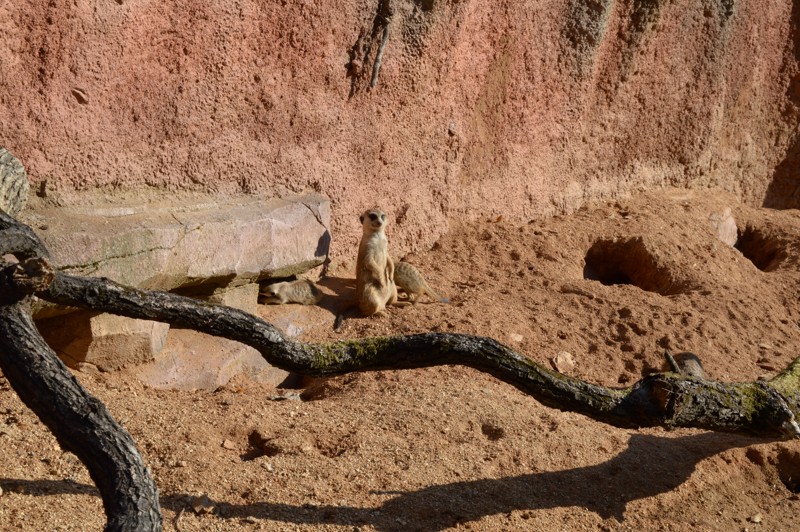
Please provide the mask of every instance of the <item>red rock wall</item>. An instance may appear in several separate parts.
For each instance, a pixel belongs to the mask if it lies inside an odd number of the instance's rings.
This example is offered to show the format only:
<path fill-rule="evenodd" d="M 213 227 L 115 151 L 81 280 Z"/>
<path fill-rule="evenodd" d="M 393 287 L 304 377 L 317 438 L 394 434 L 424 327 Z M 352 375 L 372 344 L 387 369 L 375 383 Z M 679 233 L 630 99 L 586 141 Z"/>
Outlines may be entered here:
<path fill-rule="evenodd" d="M 523 219 L 574 210 L 586 201 L 659 186 L 722 187 L 752 204 L 800 207 L 796 162 L 800 85 L 797 75 L 799 9 L 789 0 L 541 0 L 537 1 L 419 0 L 229 0 L 155 2 L 148 0 L 25 0 L 0 4 L 0 143 L 24 161 L 36 191 L 64 202 L 81 202 L 81 192 L 95 187 L 272 195 L 312 188 L 329 195 L 333 204 L 334 246 L 353 247 L 359 233 L 357 213 L 378 202 L 397 216 L 392 242 L 401 249 L 430 246 L 447 227 L 447 219 L 492 216 Z M 367 90 L 382 25 L 376 14 L 393 12 L 376 88 Z"/>

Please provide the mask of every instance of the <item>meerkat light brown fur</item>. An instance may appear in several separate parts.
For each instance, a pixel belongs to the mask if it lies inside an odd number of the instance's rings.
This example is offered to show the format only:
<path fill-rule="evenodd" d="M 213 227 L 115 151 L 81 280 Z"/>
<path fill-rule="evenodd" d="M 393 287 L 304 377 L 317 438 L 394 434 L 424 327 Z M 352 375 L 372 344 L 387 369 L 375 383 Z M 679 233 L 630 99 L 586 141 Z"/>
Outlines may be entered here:
<path fill-rule="evenodd" d="M 412 304 L 416 303 L 419 296 L 425 295 L 439 302 L 448 303 L 449 300 L 441 297 L 433 291 L 418 269 L 408 262 L 400 261 L 395 263 L 394 276 L 395 283 L 398 289 L 402 289 L 408 295 L 408 299 Z"/>
<path fill-rule="evenodd" d="M 263 297 L 266 304 L 277 304 L 296 303 L 306 305 L 313 305 L 319 302 L 323 295 L 319 289 L 312 281 L 306 280 L 298 280 L 294 281 L 274 283 L 265 287 L 261 290 L 259 295 Z"/>
<path fill-rule="evenodd" d="M 379 208 L 375 207 L 364 212 L 360 217 L 362 228 L 362 236 L 359 246 L 356 268 L 356 296 L 359 309 L 363 315 L 368 316 L 384 312 L 385 306 L 397 303 L 397 291 L 394 281 L 394 264 L 388 252 L 388 242 L 384 230 L 388 222 L 386 214 Z"/>

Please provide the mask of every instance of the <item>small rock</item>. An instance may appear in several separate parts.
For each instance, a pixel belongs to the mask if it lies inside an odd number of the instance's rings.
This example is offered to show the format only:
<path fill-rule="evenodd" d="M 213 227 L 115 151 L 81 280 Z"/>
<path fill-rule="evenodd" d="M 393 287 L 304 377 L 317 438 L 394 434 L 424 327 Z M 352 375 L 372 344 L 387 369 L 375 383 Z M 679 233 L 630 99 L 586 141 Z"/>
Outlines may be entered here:
<path fill-rule="evenodd" d="M 184 468 L 182 467 L 187 467 L 187 462 L 183 460 L 179 460 L 175 465 L 175 467 Z"/>
<path fill-rule="evenodd" d="M 213 502 L 209 498 L 206 494 L 194 497 L 191 502 L 191 506 L 193 510 L 196 514 L 209 514 L 214 512 L 215 506 Z"/>
<path fill-rule="evenodd" d="M 732 247 L 735 245 L 738 238 L 738 229 L 730 207 L 726 207 L 722 212 L 711 213 L 708 218 L 710 227 L 718 240 Z"/>
<path fill-rule="evenodd" d="M 94 364 L 85 362 L 79 362 L 76 364 L 76 368 L 79 372 L 87 374 L 98 374 L 99 370 L 98 366 Z"/>
<path fill-rule="evenodd" d="M 760 343 L 759 346 L 760 349 L 764 350 L 768 350 L 772 349 L 772 346 L 770 344 L 766 343 Z"/>
<path fill-rule="evenodd" d="M 763 520 L 762 514 L 758 513 L 748 519 L 752 522 L 757 524 L 762 522 Z"/>
<path fill-rule="evenodd" d="M 229 450 L 234 450 L 237 448 L 236 447 L 235 443 L 230 440 L 226 439 L 222 442 L 222 447 Z"/>
<path fill-rule="evenodd" d="M 269 472 L 274 472 L 274 466 L 269 462 L 267 462 L 265 463 L 261 466 Z"/>
<path fill-rule="evenodd" d="M 563 351 L 558 353 L 558 354 L 550 360 L 555 370 L 563 374 L 567 374 L 573 371 L 575 367 L 576 363 L 573 356 L 569 352 Z"/>
<path fill-rule="evenodd" d="M 522 342 L 525 339 L 522 335 L 514 333 L 509 334 L 511 341 L 518 343 Z"/>

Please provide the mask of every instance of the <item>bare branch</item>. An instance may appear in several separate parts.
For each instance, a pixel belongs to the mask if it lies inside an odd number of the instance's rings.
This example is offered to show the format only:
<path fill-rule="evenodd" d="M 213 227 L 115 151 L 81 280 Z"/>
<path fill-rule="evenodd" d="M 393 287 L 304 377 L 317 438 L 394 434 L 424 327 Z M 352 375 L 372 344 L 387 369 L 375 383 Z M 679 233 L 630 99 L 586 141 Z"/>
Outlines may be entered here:
<path fill-rule="evenodd" d="M 797 389 L 787 385 L 790 376 L 781 376 L 782 387 L 766 382 L 742 383 L 721 383 L 673 373 L 651 375 L 629 387 L 617 389 L 594 385 L 550 370 L 490 338 L 444 333 L 436 333 L 346 340 L 323 344 L 306 344 L 286 339 L 270 324 L 241 310 L 206 303 L 173 294 L 132 289 L 105 279 L 79 277 L 56 273 L 52 284 L 37 296 L 52 302 L 94 309 L 140 319 L 158 320 L 238 341 L 257 349 L 271 365 L 303 375 L 340 375 L 352 372 L 431 367 L 436 365 L 459 364 L 485 372 L 512 385 L 550 407 L 582 413 L 599 421 L 622 427 L 662 426 L 669 427 L 693 427 L 719 431 L 752 433 L 768 437 L 787 434 L 797 436 L 795 416 L 800 410 Z"/>

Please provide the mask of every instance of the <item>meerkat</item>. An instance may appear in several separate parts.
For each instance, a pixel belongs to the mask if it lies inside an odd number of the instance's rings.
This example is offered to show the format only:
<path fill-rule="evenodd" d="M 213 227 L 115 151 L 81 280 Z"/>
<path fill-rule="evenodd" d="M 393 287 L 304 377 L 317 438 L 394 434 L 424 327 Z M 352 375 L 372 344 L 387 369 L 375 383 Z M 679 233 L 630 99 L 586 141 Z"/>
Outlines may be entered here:
<path fill-rule="evenodd" d="M 265 287 L 260 291 L 259 296 L 263 297 L 266 304 L 277 304 L 296 303 L 304 305 L 313 305 L 319 302 L 322 298 L 323 294 L 313 282 L 308 280 L 298 280 L 294 281 L 274 283 Z"/>
<path fill-rule="evenodd" d="M 678 353 L 673 357 L 669 351 L 665 351 L 665 356 L 668 366 L 673 372 L 688 376 L 697 377 L 704 380 L 706 377 L 705 371 L 698 356 L 690 352 L 682 352 Z"/>
<path fill-rule="evenodd" d="M 419 296 L 425 295 L 437 301 L 444 303 L 449 303 L 449 299 L 441 297 L 433 291 L 418 269 L 408 262 L 400 261 L 395 264 L 394 279 L 397 288 L 402 290 L 407 294 L 409 303 L 416 304 Z"/>
<path fill-rule="evenodd" d="M 387 216 L 380 208 L 376 207 L 364 212 L 360 217 L 363 232 L 358 251 L 356 269 L 356 297 L 359 309 L 363 315 L 368 316 L 382 313 L 387 305 L 391 305 L 397 303 L 397 291 L 394 279 L 394 264 L 388 252 L 388 241 L 384 231 L 387 224 Z"/>

